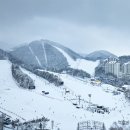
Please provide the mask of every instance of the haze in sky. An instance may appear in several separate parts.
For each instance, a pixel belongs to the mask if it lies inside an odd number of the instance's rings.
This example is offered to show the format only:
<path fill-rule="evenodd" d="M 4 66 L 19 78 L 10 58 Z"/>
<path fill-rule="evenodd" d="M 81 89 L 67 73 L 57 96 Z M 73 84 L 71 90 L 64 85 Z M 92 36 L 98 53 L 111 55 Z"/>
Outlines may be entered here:
<path fill-rule="evenodd" d="M 13 46 L 21 44 L 21 43 L 30 42 L 34 40 L 47 39 L 53 41 L 58 42 L 80 53 L 85 53 L 87 54 L 93 51 L 98 50 L 107 50 L 117 55 L 130 55 L 130 16 L 129 18 L 130 10 L 129 6 L 130 4 L 130 0 L 0 0 L 0 41 L 8 43 L 8 45 Z M 4 43 L 0 43 L 1 45 Z"/>

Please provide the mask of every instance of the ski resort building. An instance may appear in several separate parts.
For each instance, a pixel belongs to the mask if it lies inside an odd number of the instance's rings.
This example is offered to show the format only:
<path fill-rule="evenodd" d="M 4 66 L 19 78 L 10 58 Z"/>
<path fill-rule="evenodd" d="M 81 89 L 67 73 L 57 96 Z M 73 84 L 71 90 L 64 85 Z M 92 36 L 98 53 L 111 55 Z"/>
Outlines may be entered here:
<path fill-rule="evenodd" d="M 105 126 L 102 122 L 94 121 L 86 121 L 78 123 L 78 125 L 77 130 L 104 130 Z"/>
<path fill-rule="evenodd" d="M 108 59 L 103 62 L 105 63 L 101 65 L 103 65 L 105 70 L 105 74 L 111 73 L 112 74 L 119 78 L 124 77 L 129 77 L 130 75 L 130 61 L 126 63 L 123 64 L 123 65 L 117 60 L 113 59 L 113 60 Z"/>
<path fill-rule="evenodd" d="M 106 75 L 108 73 L 110 73 L 118 77 L 121 77 L 122 73 L 121 75 L 121 66 L 119 62 L 115 61 L 109 61 L 111 62 L 107 62 L 105 65 L 105 71 Z"/>
<path fill-rule="evenodd" d="M 126 87 L 125 93 L 125 96 L 130 99 L 130 85 L 128 85 L 124 87 Z"/>
<path fill-rule="evenodd" d="M 124 66 L 122 67 L 123 69 L 123 74 L 126 75 L 130 75 L 130 62 L 128 62 L 122 65 Z"/>

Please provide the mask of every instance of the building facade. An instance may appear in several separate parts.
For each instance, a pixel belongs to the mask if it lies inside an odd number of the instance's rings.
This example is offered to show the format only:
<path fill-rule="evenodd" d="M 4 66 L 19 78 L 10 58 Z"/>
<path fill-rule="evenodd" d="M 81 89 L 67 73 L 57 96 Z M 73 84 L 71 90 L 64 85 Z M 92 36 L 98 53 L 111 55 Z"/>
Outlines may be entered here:
<path fill-rule="evenodd" d="M 124 75 L 130 75 L 130 62 L 126 62 L 128 63 L 123 64 L 122 70 Z"/>
<path fill-rule="evenodd" d="M 109 61 L 111 62 L 107 62 L 105 65 L 105 72 L 106 74 L 110 73 L 118 77 L 121 77 L 121 66 L 119 62 L 115 61 Z"/>
<path fill-rule="evenodd" d="M 78 125 L 77 130 L 105 130 L 104 127 L 105 127 L 104 123 L 96 121 L 86 121 L 78 123 Z"/>

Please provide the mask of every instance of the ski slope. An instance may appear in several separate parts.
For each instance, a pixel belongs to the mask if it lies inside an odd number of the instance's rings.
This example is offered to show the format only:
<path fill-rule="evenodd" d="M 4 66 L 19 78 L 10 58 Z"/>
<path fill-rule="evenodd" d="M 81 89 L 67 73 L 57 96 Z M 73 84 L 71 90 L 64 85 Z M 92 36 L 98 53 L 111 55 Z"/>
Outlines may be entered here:
<path fill-rule="evenodd" d="M 42 49 L 43 47 L 44 54 L 46 65 L 47 67 L 48 63 L 46 52 L 45 47 L 45 43 L 43 41 L 42 45 Z"/>
<path fill-rule="evenodd" d="M 40 61 L 36 55 L 35 54 L 31 47 L 29 45 L 29 49 L 32 54 L 35 58 L 36 60 L 39 65 L 39 66 L 43 66 L 42 65 Z"/>
<path fill-rule="evenodd" d="M 107 128 L 109 128 L 112 123 L 119 120 L 123 119 L 130 120 L 130 104 L 126 101 L 124 96 L 123 93 L 119 95 L 115 96 L 111 93 L 114 90 L 116 90 L 116 88 L 110 85 L 106 85 L 104 84 L 100 87 L 91 85 L 89 79 L 86 81 L 81 81 L 75 78 L 65 74 L 58 74 L 62 79 L 65 83 L 65 85 L 61 87 L 57 87 L 52 84 L 50 84 L 45 80 L 39 77 L 24 69 L 22 69 L 22 71 L 32 77 L 35 82 L 36 88 L 35 90 L 30 90 L 19 88 L 12 77 L 11 70 L 11 63 L 8 61 L 4 60 L 0 60 L 0 111 L 7 113 L 9 115 L 15 119 L 19 117 L 20 121 L 35 119 L 39 117 L 46 116 L 44 117 L 51 119 L 49 120 L 54 120 L 55 130 L 60 127 L 60 130 L 76 130 L 77 126 L 77 123 L 83 121 L 92 120 L 104 122 Z M 84 109 L 77 109 L 74 105 L 73 107 L 72 103 L 78 102 L 78 100 L 70 100 L 73 99 L 77 99 L 79 94 L 80 96 L 81 94 L 81 98 L 88 102 L 89 102 L 89 99 L 88 94 L 92 94 L 91 102 L 95 104 L 103 105 L 110 108 L 111 112 L 108 114 L 103 114 L 93 113 Z M 46 96 L 42 94 L 42 90 L 50 93 Z M 67 94 L 65 94 L 65 89 L 69 90 L 71 92 Z M 89 105 L 88 103 L 84 104 L 85 103 L 81 102 L 81 106 Z M 51 125 L 49 123 L 48 127 L 49 129 Z"/>
<path fill-rule="evenodd" d="M 90 61 L 83 59 L 77 59 L 76 61 L 69 56 L 66 52 L 61 49 L 57 47 L 53 46 L 54 47 L 58 50 L 65 56 L 67 60 L 69 65 L 70 65 L 70 67 L 77 69 L 79 69 L 83 70 L 87 72 L 93 76 L 95 71 L 95 68 L 98 66 L 99 62 L 100 61 L 97 61 L 93 62 L 95 61 Z"/>

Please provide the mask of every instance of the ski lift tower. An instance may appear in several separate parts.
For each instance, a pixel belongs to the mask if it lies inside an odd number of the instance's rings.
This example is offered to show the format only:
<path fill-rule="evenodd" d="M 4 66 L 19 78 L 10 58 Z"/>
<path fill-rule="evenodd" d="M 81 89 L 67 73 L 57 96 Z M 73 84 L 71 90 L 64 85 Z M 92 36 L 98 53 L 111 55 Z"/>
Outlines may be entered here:
<path fill-rule="evenodd" d="M 89 106 L 90 108 L 91 100 L 91 96 L 93 95 L 89 94 L 88 93 L 89 101 Z"/>
<path fill-rule="evenodd" d="M 81 95 L 78 95 L 78 98 L 79 104 L 80 106 L 81 99 Z"/>

